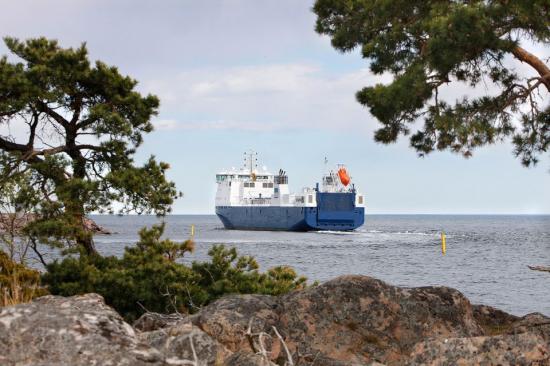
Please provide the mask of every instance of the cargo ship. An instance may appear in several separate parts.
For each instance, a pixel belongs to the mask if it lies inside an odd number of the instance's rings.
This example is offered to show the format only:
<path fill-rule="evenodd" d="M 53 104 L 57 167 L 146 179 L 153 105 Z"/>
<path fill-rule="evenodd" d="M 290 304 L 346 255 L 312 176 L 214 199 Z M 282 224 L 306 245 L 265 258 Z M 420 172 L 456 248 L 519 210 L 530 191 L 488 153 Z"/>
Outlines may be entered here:
<path fill-rule="evenodd" d="M 226 229 L 249 230 L 312 231 L 352 231 L 365 223 L 365 197 L 357 191 L 345 166 L 341 164 L 334 170 L 325 170 L 320 183 L 316 183 L 314 188 L 303 188 L 300 193 L 290 193 L 288 176 L 281 168 L 276 175 L 268 172 L 266 168 L 258 169 L 257 154 L 252 152 L 244 154 L 244 165 L 239 169 L 233 168 L 216 174 L 217 189 L 215 203 L 215 212 Z"/>

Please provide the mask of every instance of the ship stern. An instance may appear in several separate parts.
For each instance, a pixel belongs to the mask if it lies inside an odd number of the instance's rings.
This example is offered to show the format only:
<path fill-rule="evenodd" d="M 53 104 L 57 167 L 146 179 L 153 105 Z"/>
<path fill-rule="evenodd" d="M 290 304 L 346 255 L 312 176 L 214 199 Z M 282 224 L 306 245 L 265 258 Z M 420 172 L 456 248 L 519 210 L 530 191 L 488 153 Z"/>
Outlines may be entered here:
<path fill-rule="evenodd" d="M 356 207 L 356 196 L 355 192 L 317 192 L 317 207 L 311 207 L 306 209 L 305 216 L 305 220 L 310 230 L 349 231 L 353 230 L 363 225 L 365 220 L 365 207 Z"/>

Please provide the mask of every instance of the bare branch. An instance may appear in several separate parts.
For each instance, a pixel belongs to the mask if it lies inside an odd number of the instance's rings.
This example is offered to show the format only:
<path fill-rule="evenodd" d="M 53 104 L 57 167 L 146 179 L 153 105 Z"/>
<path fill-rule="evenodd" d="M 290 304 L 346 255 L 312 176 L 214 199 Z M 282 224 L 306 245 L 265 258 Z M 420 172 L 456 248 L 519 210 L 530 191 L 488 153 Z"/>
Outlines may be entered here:
<path fill-rule="evenodd" d="M 540 80 L 546 87 L 550 92 L 550 68 L 541 61 L 541 60 L 531 53 L 519 46 L 516 46 L 512 51 L 512 53 L 516 58 L 522 62 L 525 62 L 535 69 L 540 76 Z"/>
<path fill-rule="evenodd" d="M 69 121 L 68 121 L 59 114 L 56 112 L 45 103 L 41 101 L 37 101 L 38 110 L 43 112 L 45 113 L 65 128 L 69 128 Z"/>
<path fill-rule="evenodd" d="M 101 146 L 88 144 L 82 144 L 78 145 L 75 145 L 74 148 L 78 150 L 92 150 L 98 152 L 100 152 L 104 150 Z"/>
<path fill-rule="evenodd" d="M 28 141 L 27 146 L 32 147 L 34 144 L 35 134 L 36 130 L 39 120 L 39 113 L 37 113 L 33 108 L 32 115 L 32 121 L 30 125 L 30 132 Z"/>
<path fill-rule="evenodd" d="M 37 247 L 37 243 L 35 238 L 31 236 L 30 241 L 31 239 L 31 244 L 30 246 L 38 257 L 40 261 L 44 267 L 45 269 L 47 266 L 47 264 L 43 256 L 40 252 Z"/>
<path fill-rule="evenodd" d="M 10 152 L 25 152 L 29 150 L 29 147 L 26 145 L 20 144 L 13 142 L 10 141 L 4 138 L 0 137 L 0 149 Z"/>

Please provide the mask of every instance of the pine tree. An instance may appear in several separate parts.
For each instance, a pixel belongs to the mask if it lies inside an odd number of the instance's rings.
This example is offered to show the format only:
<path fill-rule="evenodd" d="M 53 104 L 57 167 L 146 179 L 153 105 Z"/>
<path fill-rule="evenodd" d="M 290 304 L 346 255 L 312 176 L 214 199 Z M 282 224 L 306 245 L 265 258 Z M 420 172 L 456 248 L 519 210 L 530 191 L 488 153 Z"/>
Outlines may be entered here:
<path fill-rule="evenodd" d="M 0 126 L 10 134 L 0 136 L 0 182 L 10 180 L 13 175 L 25 173 L 28 179 L 19 199 L 22 204 L 30 206 L 35 218 L 27 228 L 29 234 L 48 244 L 80 248 L 83 253 L 95 254 L 92 235 L 84 223 L 85 215 L 91 212 L 114 212 L 115 206 L 122 212 L 143 212 L 164 215 L 177 195 L 174 184 L 166 180 L 165 173 L 169 166 L 152 157 L 139 167 L 135 164 L 134 155 L 143 140 L 143 135 L 152 131 L 151 118 L 158 112 L 159 100 L 153 95 L 142 95 L 136 91 L 137 82 L 130 77 L 121 75 L 117 68 L 98 61 L 92 64 L 89 59 L 85 43 L 78 48 L 61 48 L 57 41 L 40 38 L 21 41 L 14 38 L 4 38 L 5 43 L 17 61 L 11 61 L 5 56 L 0 59 Z"/>
<path fill-rule="evenodd" d="M 375 140 L 384 143 L 395 142 L 400 135 L 409 135 L 415 121 L 424 121 L 423 126 L 410 137 L 410 144 L 421 156 L 436 150 L 449 150 L 469 157 L 475 148 L 512 137 L 516 154 L 526 166 L 535 164 L 541 154 L 547 151 L 550 144 L 550 70 L 548 63 L 523 48 L 520 43 L 548 46 L 550 42 L 550 0 L 437 1 L 433 0 L 317 0 L 313 9 L 317 16 L 316 29 L 318 33 L 329 35 L 335 48 L 345 53 L 359 47 L 364 58 L 368 60 L 373 74 L 393 74 L 393 81 L 386 85 L 367 86 L 357 93 L 357 98 L 383 126 L 375 132 Z M 480 97 L 466 97 L 452 102 L 441 100 L 438 93 L 443 86 L 464 83 L 478 89 L 492 83 L 498 94 L 488 93 Z M 532 72 L 522 75 L 515 70 L 510 58 L 530 66 Z"/>

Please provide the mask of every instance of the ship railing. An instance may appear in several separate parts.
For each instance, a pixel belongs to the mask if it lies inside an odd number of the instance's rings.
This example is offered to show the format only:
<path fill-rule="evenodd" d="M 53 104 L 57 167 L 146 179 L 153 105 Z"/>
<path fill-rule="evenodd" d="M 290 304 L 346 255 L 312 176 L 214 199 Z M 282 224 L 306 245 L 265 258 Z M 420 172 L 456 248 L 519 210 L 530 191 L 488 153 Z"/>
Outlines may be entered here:
<path fill-rule="evenodd" d="M 345 187 L 323 186 L 321 190 L 319 191 L 322 193 L 355 193 L 356 191 L 355 187 Z"/>
<path fill-rule="evenodd" d="M 271 198 L 253 198 L 251 199 L 247 199 L 243 202 L 245 202 L 245 204 L 254 205 L 269 205 L 271 202 Z"/>

